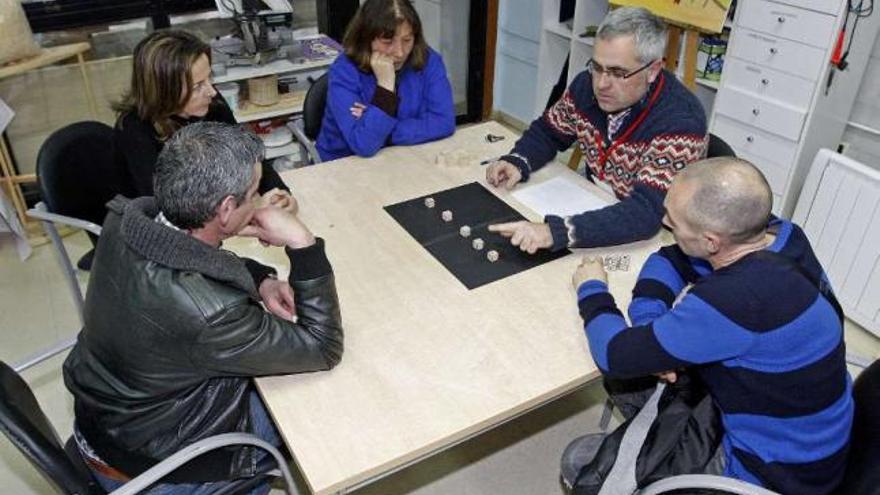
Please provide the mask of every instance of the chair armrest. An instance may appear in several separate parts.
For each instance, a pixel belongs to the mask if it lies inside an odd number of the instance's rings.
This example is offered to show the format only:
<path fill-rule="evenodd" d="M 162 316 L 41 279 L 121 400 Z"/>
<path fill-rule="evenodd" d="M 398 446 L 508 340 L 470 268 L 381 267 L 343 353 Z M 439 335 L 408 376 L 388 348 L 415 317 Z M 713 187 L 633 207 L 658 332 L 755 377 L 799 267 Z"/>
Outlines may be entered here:
<path fill-rule="evenodd" d="M 312 162 L 316 164 L 322 161 L 316 148 L 315 143 L 306 136 L 303 127 L 303 123 L 301 119 L 298 119 L 288 125 L 295 138 L 306 150 Z"/>
<path fill-rule="evenodd" d="M 863 370 L 870 366 L 873 362 L 873 360 L 867 357 L 862 356 L 854 353 L 846 352 L 846 362 L 851 365 L 855 366 Z"/>
<path fill-rule="evenodd" d="M 264 449 L 273 456 L 286 483 L 286 490 L 289 495 L 293 495 L 294 481 L 284 458 L 277 448 L 252 434 L 242 433 L 227 433 L 217 435 L 204 439 L 186 447 L 141 474 L 110 494 L 111 495 L 132 495 L 140 492 L 148 488 L 165 476 L 195 458 L 207 452 L 223 447 L 233 445 L 250 445 Z"/>
<path fill-rule="evenodd" d="M 11 366 L 16 373 L 20 373 L 25 370 L 48 359 L 73 347 L 77 341 L 77 337 L 75 336 L 69 338 L 60 340 L 51 346 L 27 357 L 19 362 L 12 365 Z"/>
<path fill-rule="evenodd" d="M 33 218 L 40 220 L 54 223 L 67 225 L 76 228 L 86 230 L 96 235 L 100 235 L 102 227 L 96 224 L 76 218 L 49 212 L 44 203 L 40 202 L 33 208 L 27 210 L 27 215 Z"/>
<path fill-rule="evenodd" d="M 674 490 L 691 489 L 698 488 L 720 490 L 727 493 L 741 495 L 780 495 L 774 492 L 747 482 L 727 477 L 712 475 L 680 475 L 657 481 L 639 491 L 637 495 L 656 495 Z"/>

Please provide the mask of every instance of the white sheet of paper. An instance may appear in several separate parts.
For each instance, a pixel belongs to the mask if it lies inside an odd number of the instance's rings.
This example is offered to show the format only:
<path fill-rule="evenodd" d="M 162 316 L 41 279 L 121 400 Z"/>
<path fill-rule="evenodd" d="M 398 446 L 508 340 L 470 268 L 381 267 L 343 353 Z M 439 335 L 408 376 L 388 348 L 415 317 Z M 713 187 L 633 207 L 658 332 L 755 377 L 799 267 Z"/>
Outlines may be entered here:
<path fill-rule="evenodd" d="M 2 134 L 13 118 L 15 113 L 0 97 L 0 134 Z"/>
<path fill-rule="evenodd" d="M 542 216 L 550 214 L 561 216 L 569 216 L 587 211 L 600 209 L 612 203 L 578 186 L 570 179 L 563 177 L 556 177 L 542 183 L 519 188 L 511 194 L 516 199 L 534 211 Z"/>

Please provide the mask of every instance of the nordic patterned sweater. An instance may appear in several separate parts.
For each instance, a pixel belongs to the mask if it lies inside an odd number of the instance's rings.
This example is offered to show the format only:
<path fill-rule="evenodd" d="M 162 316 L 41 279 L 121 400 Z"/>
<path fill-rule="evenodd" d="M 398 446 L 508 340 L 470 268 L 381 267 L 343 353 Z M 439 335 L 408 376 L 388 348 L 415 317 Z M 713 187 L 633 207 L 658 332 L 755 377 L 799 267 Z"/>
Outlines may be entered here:
<path fill-rule="evenodd" d="M 707 262 L 689 258 L 676 246 L 667 246 L 650 256 L 638 277 L 629 311 L 632 327 L 625 322 L 605 284 L 595 280 L 587 281 L 578 288 L 579 307 L 594 360 L 605 375 L 617 377 L 633 377 L 686 367 L 700 374 L 721 413 L 724 430 L 722 444 L 728 461 L 724 475 L 754 483 L 784 494 L 812 495 L 827 494 L 838 484 L 844 472 L 853 412 L 851 381 L 847 372 L 841 320 L 830 302 L 807 277 L 828 282 L 801 228 L 786 220 L 771 220 L 770 227 L 778 237 L 766 250 L 788 258 L 787 262 L 765 252 L 753 253 L 713 273 Z M 694 279 L 693 288 L 672 308 L 674 298 Z"/>
<path fill-rule="evenodd" d="M 441 139 L 452 135 L 455 129 L 455 113 L 452 90 L 441 55 L 429 47 L 426 65 L 418 71 L 407 64 L 397 73 L 395 93 L 378 87 L 376 76 L 371 72 L 362 72 L 348 56 L 340 54 L 330 67 L 326 107 L 316 147 L 324 162 L 351 155 L 371 157 L 386 145 L 413 145 Z M 360 118 L 353 117 L 350 109 L 357 102 L 367 106 Z"/>
<path fill-rule="evenodd" d="M 545 217 L 553 236 L 553 250 L 569 247 L 591 247 L 621 244 L 649 238 L 659 230 L 664 210 L 662 205 L 665 194 L 675 174 L 688 164 L 704 157 L 707 147 L 705 113 L 697 98 L 670 73 L 664 70 L 651 86 L 643 99 L 632 107 L 613 136 L 608 137 L 608 116 L 598 105 L 593 93 L 591 74 L 586 70 L 575 78 L 559 100 L 531 125 L 515 145 L 511 153 L 500 158 L 517 166 L 524 180 L 576 141 L 586 160 L 586 175 L 591 181 L 597 179 L 610 185 L 620 202 L 609 207 L 564 218 L 552 214 Z"/>

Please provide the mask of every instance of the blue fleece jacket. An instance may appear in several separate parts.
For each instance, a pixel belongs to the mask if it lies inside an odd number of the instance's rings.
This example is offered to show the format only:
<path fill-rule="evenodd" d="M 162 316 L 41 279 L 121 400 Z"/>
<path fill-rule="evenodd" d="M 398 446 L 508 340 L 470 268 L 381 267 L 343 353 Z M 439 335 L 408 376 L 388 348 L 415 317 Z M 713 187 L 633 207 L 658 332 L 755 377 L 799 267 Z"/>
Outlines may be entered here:
<path fill-rule="evenodd" d="M 373 156 L 385 145 L 413 145 L 445 138 L 451 135 L 455 128 L 455 114 L 452 91 L 441 55 L 429 48 L 426 64 L 421 70 L 415 70 L 407 64 L 397 74 L 395 95 L 397 99 L 396 115 L 390 115 L 373 103 L 377 87 L 377 79 L 373 73 L 362 72 L 350 58 L 342 53 L 329 68 L 329 84 L 326 108 L 316 146 L 322 160 L 326 161 L 352 155 L 367 157 Z M 367 105 L 366 109 L 360 118 L 355 118 L 349 109 L 357 102 Z"/>
<path fill-rule="evenodd" d="M 766 250 L 788 258 L 789 262 L 756 252 L 714 272 L 707 263 L 686 257 L 678 246 L 665 247 L 648 258 L 635 287 L 629 313 L 633 326 L 628 326 L 602 281 L 587 281 L 578 288 L 579 306 L 593 358 L 604 374 L 616 377 L 632 377 L 687 367 L 700 375 L 721 412 L 724 433 L 722 444 L 728 461 L 724 475 L 758 484 L 783 494 L 820 495 L 830 493 L 843 477 L 853 415 L 850 378 L 846 368 L 842 324 L 832 304 L 807 277 L 824 281 L 824 274 L 801 228 L 786 220 L 772 220 L 770 227 L 778 237 Z M 674 308 L 673 302 L 690 281 L 696 283 Z"/>

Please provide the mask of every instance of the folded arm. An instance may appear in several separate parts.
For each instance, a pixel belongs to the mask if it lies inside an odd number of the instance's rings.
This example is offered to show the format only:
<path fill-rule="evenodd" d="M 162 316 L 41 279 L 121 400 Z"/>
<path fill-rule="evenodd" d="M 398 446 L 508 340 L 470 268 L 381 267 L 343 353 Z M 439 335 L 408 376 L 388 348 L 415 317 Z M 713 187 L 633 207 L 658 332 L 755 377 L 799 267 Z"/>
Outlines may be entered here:
<path fill-rule="evenodd" d="M 297 322 L 285 320 L 267 312 L 255 301 L 243 299 L 241 304 L 228 308 L 211 320 L 195 345 L 192 354 L 200 366 L 216 373 L 236 375 L 262 375 L 326 370 L 335 366 L 341 358 L 343 350 L 343 332 L 333 273 L 324 251 L 323 243 L 320 239 L 314 245 L 299 249 L 285 248 L 292 265 L 288 281 L 293 289 L 297 315 Z"/>
<path fill-rule="evenodd" d="M 437 140 L 450 136 L 455 130 L 455 114 L 452 89 L 446 73 L 445 66 L 439 54 L 431 53 L 427 63 L 423 70 L 425 85 L 423 89 L 423 98 L 418 115 L 398 120 L 391 134 L 391 143 L 397 145 L 412 145 Z"/>
<path fill-rule="evenodd" d="M 360 92 L 361 86 L 358 70 L 352 65 L 334 65 L 329 76 L 328 91 L 326 111 L 332 114 L 346 143 L 353 152 L 359 156 L 368 157 L 375 155 L 386 143 L 397 122 L 397 118 L 389 114 L 374 102 L 364 102 Z M 367 106 L 359 118 L 352 114 L 352 110 L 357 102 Z"/>

